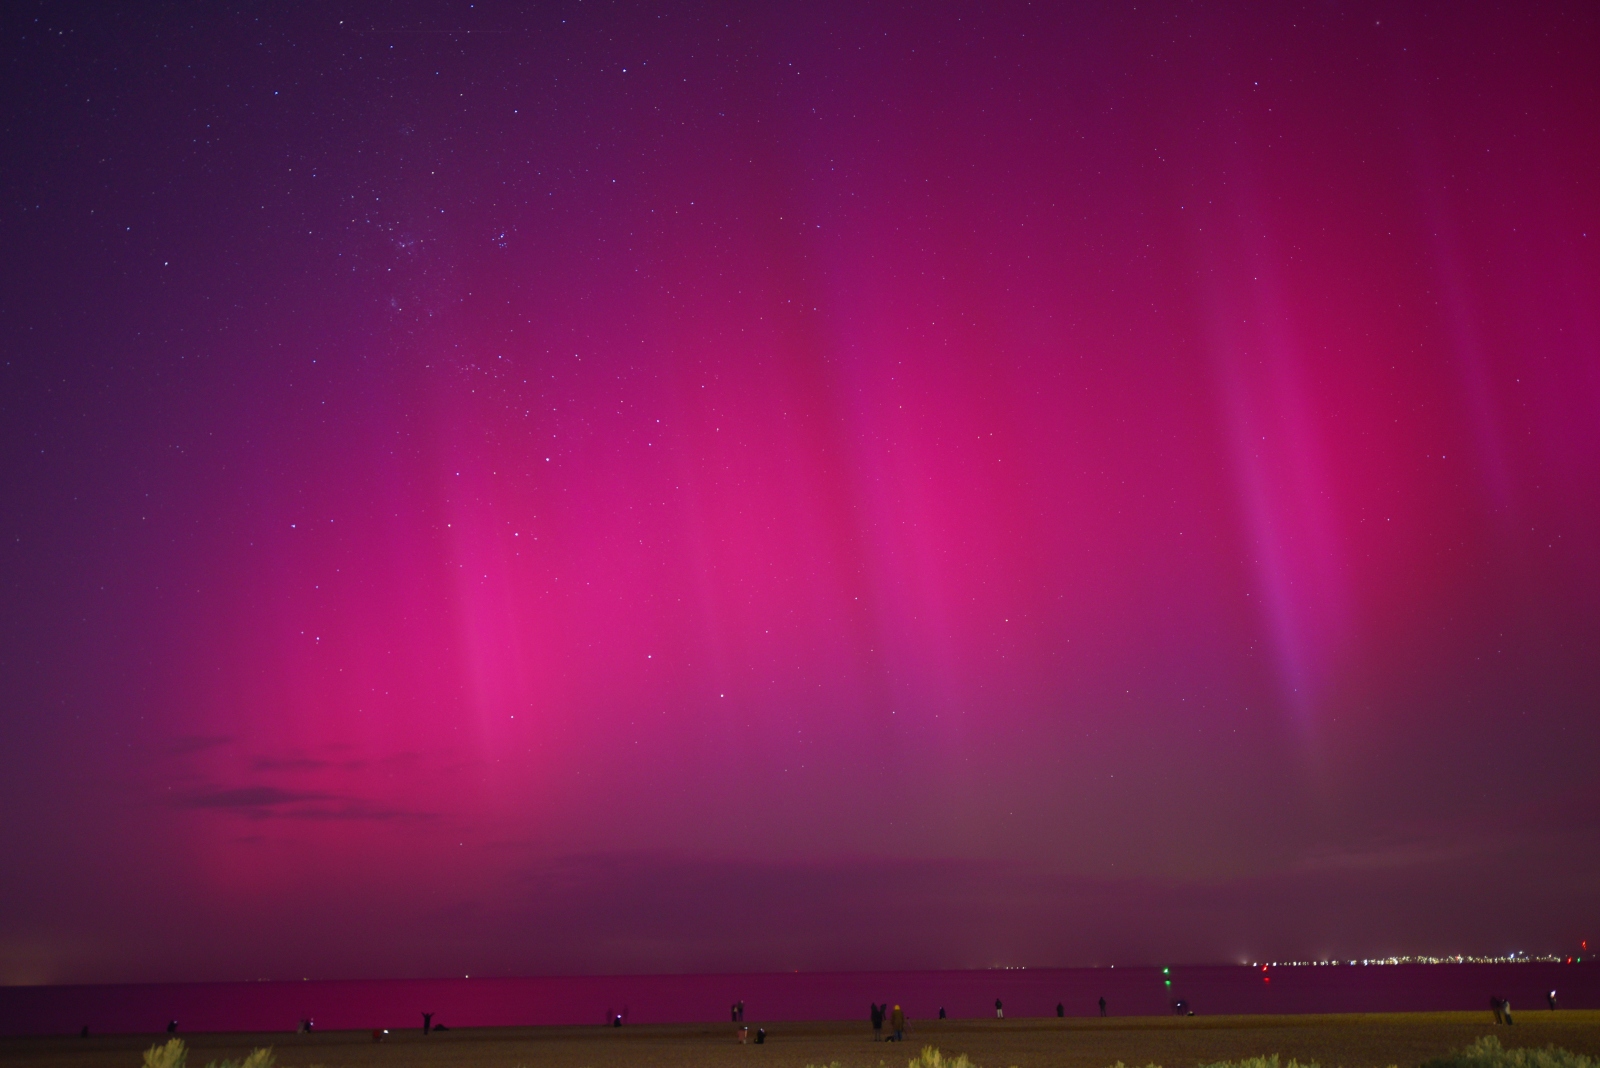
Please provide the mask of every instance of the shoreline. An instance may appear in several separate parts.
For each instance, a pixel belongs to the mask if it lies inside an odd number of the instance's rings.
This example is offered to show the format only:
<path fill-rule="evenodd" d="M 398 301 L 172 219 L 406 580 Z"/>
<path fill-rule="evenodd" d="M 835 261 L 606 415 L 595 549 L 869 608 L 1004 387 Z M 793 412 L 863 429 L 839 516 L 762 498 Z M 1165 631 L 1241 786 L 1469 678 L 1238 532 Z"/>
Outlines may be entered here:
<path fill-rule="evenodd" d="M 564 1025 L 464 1028 L 424 1036 L 419 1028 L 394 1031 L 375 1044 L 369 1031 L 341 1030 L 304 1035 L 281 1032 L 219 1032 L 179 1035 L 189 1047 L 189 1068 L 243 1055 L 255 1046 L 272 1046 L 280 1068 L 747 1068 L 801 1068 L 838 1062 L 848 1068 L 896 1068 L 929 1044 L 951 1055 L 965 1053 L 978 1068 L 1106 1068 L 1117 1063 L 1178 1068 L 1268 1054 L 1334 1068 L 1409 1068 L 1493 1033 L 1509 1048 L 1553 1046 L 1600 1057 L 1600 1010 L 1526 1011 L 1512 1027 L 1496 1026 L 1487 1010 L 1451 1012 L 1118 1017 L 913 1020 L 903 1043 L 873 1042 L 868 1021 L 747 1022 L 750 1028 L 767 1027 L 766 1045 L 739 1045 L 733 1024 Z M 138 1068 L 143 1050 L 166 1041 L 166 1034 L 0 1037 L 0 1064 L 6 1068 Z"/>

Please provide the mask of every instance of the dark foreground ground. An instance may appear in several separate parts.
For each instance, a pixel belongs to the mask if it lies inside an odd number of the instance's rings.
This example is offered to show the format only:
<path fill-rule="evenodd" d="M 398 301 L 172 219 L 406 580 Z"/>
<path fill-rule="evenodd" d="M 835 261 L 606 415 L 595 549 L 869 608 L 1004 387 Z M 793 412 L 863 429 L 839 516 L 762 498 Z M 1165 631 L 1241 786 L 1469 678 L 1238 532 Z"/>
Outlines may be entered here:
<path fill-rule="evenodd" d="M 188 1035 L 190 1068 L 202 1068 L 211 1060 L 239 1057 L 258 1044 L 274 1047 L 281 1068 L 755 1068 L 800 1068 L 839 1061 L 848 1068 L 901 1068 L 924 1045 L 935 1045 L 948 1054 L 966 1053 L 981 1068 L 1105 1068 L 1116 1063 L 1188 1068 L 1204 1063 L 1273 1053 L 1330 1068 L 1406 1068 L 1492 1033 L 1508 1047 L 1553 1045 L 1600 1057 L 1600 1011 L 1521 1012 L 1514 1027 L 1495 1027 L 1487 1013 L 1388 1014 L 981 1021 L 915 1022 L 903 1045 L 875 1044 L 865 1023 L 774 1023 L 764 1046 L 739 1046 L 729 1025 L 463 1029 L 423 1037 L 419 1030 L 396 1032 L 379 1045 L 365 1032 Z M 80 1038 L 0 1038 L 0 1068 L 139 1068 L 142 1050 L 166 1036 L 133 1035 Z"/>

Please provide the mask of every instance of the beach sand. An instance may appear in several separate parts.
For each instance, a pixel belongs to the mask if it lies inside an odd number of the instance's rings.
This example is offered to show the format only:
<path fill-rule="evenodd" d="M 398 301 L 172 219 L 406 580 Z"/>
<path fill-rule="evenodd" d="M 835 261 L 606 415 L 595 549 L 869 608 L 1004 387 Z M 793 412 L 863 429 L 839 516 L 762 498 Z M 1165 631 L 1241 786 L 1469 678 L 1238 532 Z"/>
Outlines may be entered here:
<path fill-rule="evenodd" d="M 1553 1045 L 1600 1057 L 1600 1011 L 1524 1012 L 1513 1027 L 1496 1027 L 1486 1012 L 1269 1016 L 913 1021 L 903 1044 L 873 1043 L 868 1022 L 750 1023 L 751 1033 L 766 1025 L 766 1045 L 738 1045 L 731 1025 L 691 1025 L 461 1029 L 424 1036 L 417 1030 L 396 1032 L 376 1045 L 367 1032 L 186 1035 L 189 1068 L 202 1068 L 211 1060 L 240 1057 L 254 1046 L 273 1046 L 281 1068 L 673 1068 L 796 1068 L 840 1062 L 848 1068 L 903 1068 L 923 1045 L 935 1045 L 949 1055 L 964 1053 L 980 1068 L 1105 1068 L 1119 1061 L 1131 1066 L 1154 1064 L 1175 1068 L 1273 1053 L 1330 1068 L 1407 1068 L 1492 1033 L 1508 1047 Z M 128 1035 L 0 1039 L 0 1068 L 139 1068 L 142 1051 L 166 1036 Z"/>

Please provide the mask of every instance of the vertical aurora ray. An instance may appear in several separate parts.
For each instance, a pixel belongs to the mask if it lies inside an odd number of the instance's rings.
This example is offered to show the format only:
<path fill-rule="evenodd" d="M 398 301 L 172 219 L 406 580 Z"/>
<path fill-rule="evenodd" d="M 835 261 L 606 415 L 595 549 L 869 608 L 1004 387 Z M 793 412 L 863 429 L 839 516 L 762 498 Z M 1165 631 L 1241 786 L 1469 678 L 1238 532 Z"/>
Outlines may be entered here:
<path fill-rule="evenodd" d="M 1315 12 L 997 8 L 893 15 L 862 7 L 428 12 L 401 6 L 392 26 L 317 13 L 174 12 L 134 26 L 87 12 L 4 35 L 9 96 L 0 379 L 4 853 L 30 862 L 0 890 L 0 979 L 31 980 L 876 968 L 1499 951 L 1564 946 L 1590 908 L 1600 613 L 1600 227 L 1596 17 L 1547 7 Z"/>

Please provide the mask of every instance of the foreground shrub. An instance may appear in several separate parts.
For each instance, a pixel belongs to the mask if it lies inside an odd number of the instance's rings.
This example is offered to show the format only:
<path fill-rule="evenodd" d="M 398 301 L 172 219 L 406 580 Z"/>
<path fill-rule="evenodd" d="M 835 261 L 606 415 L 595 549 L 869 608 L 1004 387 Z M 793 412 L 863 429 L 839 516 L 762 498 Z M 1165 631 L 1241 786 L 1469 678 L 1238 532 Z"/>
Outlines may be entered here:
<path fill-rule="evenodd" d="M 257 1048 L 245 1057 L 238 1061 L 227 1059 L 217 1062 L 209 1062 L 206 1068 L 273 1068 L 275 1056 L 271 1048 Z"/>
<path fill-rule="evenodd" d="M 909 1060 L 907 1068 L 977 1068 L 964 1053 L 948 1058 L 936 1047 L 924 1046 L 918 1056 Z M 836 1060 L 825 1066 L 806 1065 L 806 1068 L 846 1068 L 840 1061 Z"/>
<path fill-rule="evenodd" d="M 1231 1062 L 1223 1061 L 1208 1065 L 1202 1065 L 1201 1068 L 1280 1068 L 1278 1053 Z M 1319 1068 L 1316 1062 L 1309 1062 L 1303 1065 L 1291 1058 L 1286 1068 Z"/>
<path fill-rule="evenodd" d="M 151 1046 L 143 1055 L 143 1068 L 185 1068 L 187 1049 L 182 1039 L 172 1038 L 163 1046 Z"/>
<path fill-rule="evenodd" d="M 1504 1050 L 1497 1036 L 1486 1036 L 1469 1046 L 1423 1063 L 1419 1068 L 1600 1068 L 1600 1060 L 1553 1047 Z M 1314 1061 L 1303 1065 L 1292 1058 L 1284 1067 L 1277 1054 L 1232 1061 L 1223 1061 L 1198 1068 L 1318 1068 Z M 1120 1060 L 1113 1068 L 1127 1068 Z M 1148 1064 L 1145 1068 L 1160 1068 Z"/>
<path fill-rule="evenodd" d="M 172 1038 L 164 1046 L 152 1046 L 143 1054 L 143 1068 L 185 1068 L 187 1055 L 186 1044 L 180 1039 Z M 227 1059 L 208 1063 L 206 1068 L 274 1068 L 275 1056 L 270 1047 L 256 1049 L 238 1061 Z"/>
<path fill-rule="evenodd" d="M 1544 1048 L 1504 1049 L 1496 1036 L 1489 1035 L 1462 1049 L 1424 1063 L 1420 1068 L 1600 1068 L 1600 1063 L 1593 1058 L 1550 1046 Z"/>
<path fill-rule="evenodd" d="M 908 1062 L 908 1068 L 974 1068 L 966 1054 L 960 1054 L 952 1058 L 947 1059 L 938 1048 L 930 1046 L 924 1046 L 919 1055 Z"/>
<path fill-rule="evenodd" d="M 1268 1055 L 1242 1059 L 1238 1061 L 1222 1061 L 1199 1066 L 1199 1068 L 1320 1068 L 1316 1062 L 1301 1063 L 1294 1059 L 1290 1060 L 1286 1066 L 1281 1066 L 1278 1054 Z M 1128 1068 L 1120 1060 L 1113 1068 Z M 1157 1065 L 1150 1064 L 1144 1068 L 1161 1068 Z"/>

